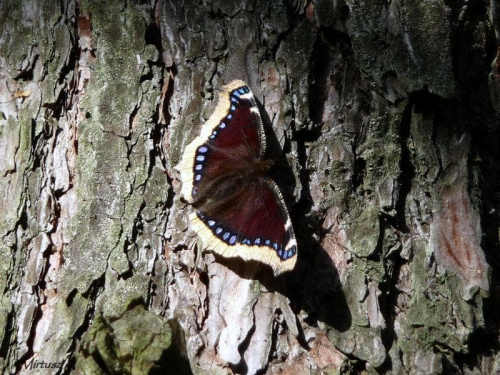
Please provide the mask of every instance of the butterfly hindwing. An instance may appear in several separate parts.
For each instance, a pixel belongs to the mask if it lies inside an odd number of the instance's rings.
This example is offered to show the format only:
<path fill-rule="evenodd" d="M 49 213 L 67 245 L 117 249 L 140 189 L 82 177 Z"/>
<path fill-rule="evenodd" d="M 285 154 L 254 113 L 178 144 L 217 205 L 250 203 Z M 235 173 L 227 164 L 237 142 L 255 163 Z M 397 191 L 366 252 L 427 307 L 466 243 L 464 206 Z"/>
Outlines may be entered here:
<path fill-rule="evenodd" d="M 181 175 L 182 188 L 181 192 L 185 199 L 195 207 L 195 211 L 190 216 L 191 228 L 196 231 L 202 240 L 204 249 L 211 250 L 225 257 L 239 257 L 246 260 L 254 260 L 270 265 L 276 275 L 293 268 L 296 261 L 296 242 L 290 219 L 281 194 L 276 184 L 264 174 L 270 164 L 262 160 L 265 149 L 265 136 L 259 111 L 252 93 L 248 86 L 242 81 L 234 81 L 222 88 L 215 111 L 202 128 L 199 136 L 188 145 L 177 168 Z"/>

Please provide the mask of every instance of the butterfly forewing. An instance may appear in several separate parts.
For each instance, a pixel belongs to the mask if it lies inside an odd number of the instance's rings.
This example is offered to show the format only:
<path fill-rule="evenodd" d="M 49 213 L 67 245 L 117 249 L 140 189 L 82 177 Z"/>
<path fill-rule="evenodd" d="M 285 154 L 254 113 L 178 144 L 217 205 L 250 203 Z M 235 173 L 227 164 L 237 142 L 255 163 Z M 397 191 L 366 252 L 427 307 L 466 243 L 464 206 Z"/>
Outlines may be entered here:
<path fill-rule="evenodd" d="M 204 201 L 208 199 L 223 199 L 231 194 L 232 190 L 241 188 L 241 178 L 257 159 L 259 160 L 263 152 L 261 138 L 263 136 L 262 125 L 253 96 L 247 87 L 233 90 L 230 96 L 231 100 L 229 112 L 219 123 L 205 142 L 197 148 L 193 169 L 194 177 L 193 198 L 197 201 Z"/>

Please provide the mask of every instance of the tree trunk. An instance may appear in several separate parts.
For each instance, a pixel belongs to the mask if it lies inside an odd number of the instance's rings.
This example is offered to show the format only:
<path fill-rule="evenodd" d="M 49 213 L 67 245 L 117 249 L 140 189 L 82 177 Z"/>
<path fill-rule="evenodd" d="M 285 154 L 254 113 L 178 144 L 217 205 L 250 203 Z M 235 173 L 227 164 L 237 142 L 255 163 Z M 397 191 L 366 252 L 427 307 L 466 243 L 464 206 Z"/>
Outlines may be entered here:
<path fill-rule="evenodd" d="M 0 148 L 1 234 L 0 365 L 4 373 L 74 373 L 155 373 L 276 374 L 359 373 L 428 374 L 449 373 L 486 374 L 500 372 L 498 332 L 500 187 L 500 67 L 497 60 L 499 12 L 498 1 L 393 0 L 233 1 L 55 1 L 1 0 L 0 5 Z M 276 278 L 265 268 L 255 269 L 238 260 L 226 260 L 202 251 L 186 219 L 192 208 L 177 197 L 180 189 L 175 165 L 214 107 L 217 89 L 235 78 L 246 81 L 258 99 L 265 124 L 272 130 L 277 157 L 286 156 L 286 166 L 277 174 L 297 235 L 299 254 L 295 270 Z"/>

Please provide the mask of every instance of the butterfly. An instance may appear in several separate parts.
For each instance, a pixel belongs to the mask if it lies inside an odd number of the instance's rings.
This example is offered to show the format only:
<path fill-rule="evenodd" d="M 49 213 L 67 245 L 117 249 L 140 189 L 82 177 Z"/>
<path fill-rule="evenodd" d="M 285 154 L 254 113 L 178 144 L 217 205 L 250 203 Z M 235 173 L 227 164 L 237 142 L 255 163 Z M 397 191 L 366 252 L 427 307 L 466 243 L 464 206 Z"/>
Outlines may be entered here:
<path fill-rule="evenodd" d="M 266 143 L 262 119 L 253 94 L 249 87 L 242 80 L 235 80 L 222 87 L 213 113 L 201 128 L 200 133 L 185 149 L 180 162 L 175 168 L 179 171 L 182 185 L 181 196 L 195 208 L 189 216 L 190 226 L 202 240 L 204 250 L 209 250 L 228 258 L 239 257 L 248 261 L 257 261 L 271 266 L 275 275 L 294 269 L 297 256 L 297 245 L 291 221 L 281 193 L 277 185 L 268 175 L 273 162 L 264 159 Z"/>

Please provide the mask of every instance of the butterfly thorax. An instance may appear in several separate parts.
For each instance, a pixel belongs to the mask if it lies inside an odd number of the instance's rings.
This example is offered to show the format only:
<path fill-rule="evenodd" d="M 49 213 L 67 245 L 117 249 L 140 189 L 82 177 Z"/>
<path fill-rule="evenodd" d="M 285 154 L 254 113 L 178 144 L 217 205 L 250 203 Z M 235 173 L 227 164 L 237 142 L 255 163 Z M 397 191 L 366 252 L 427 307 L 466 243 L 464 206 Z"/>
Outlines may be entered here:
<path fill-rule="evenodd" d="M 248 171 L 250 175 L 250 177 L 263 177 L 267 176 L 273 164 L 273 160 L 267 160 L 255 159 L 257 160 L 253 160 Z"/>

